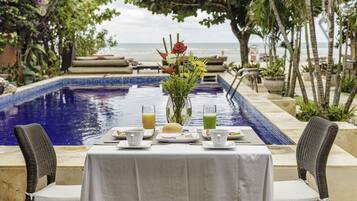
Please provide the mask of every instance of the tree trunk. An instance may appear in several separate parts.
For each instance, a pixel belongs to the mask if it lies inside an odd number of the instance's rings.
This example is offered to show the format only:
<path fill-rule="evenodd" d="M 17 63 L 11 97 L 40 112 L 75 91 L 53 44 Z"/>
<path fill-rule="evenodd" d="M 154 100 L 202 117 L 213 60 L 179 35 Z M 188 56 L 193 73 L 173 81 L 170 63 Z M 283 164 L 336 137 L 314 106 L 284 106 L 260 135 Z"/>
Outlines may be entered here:
<path fill-rule="evenodd" d="M 299 67 L 299 60 L 298 60 L 300 53 L 298 52 L 300 52 L 301 34 L 301 27 L 298 27 L 297 29 L 296 36 L 294 44 L 295 44 L 294 52 L 294 56 L 298 61 L 297 60 L 298 64 L 297 64 Z M 297 75 L 295 71 L 293 71 L 293 74 L 291 82 L 291 86 L 289 90 L 289 97 L 294 97 L 295 95 L 295 91 Z"/>
<path fill-rule="evenodd" d="M 318 102 L 321 106 L 324 98 L 323 85 L 321 71 L 319 63 L 319 59 L 317 46 L 316 37 L 315 27 L 313 13 L 313 9 L 311 4 L 311 0 L 306 0 L 307 17 L 308 17 L 310 32 L 310 38 L 312 49 L 314 59 L 315 67 L 315 74 L 317 82 L 317 86 Z"/>
<path fill-rule="evenodd" d="M 288 76 L 287 82 L 287 86 L 285 90 L 285 95 L 288 95 L 289 93 L 290 85 L 292 77 L 292 60 L 293 60 L 290 54 L 289 61 Z M 291 30 L 291 34 L 290 37 L 291 35 L 292 46 L 294 46 L 294 34 L 295 36 L 294 31 L 295 31 L 294 29 L 294 25 Z M 287 50 L 287 48 L 284 49 Z"/>
<path fill-rule="evenodd" d="M 312 67 L 310 53 L 309 39 L 308 28 L 307 22 L 305 22 L 305 41 L 307 53 L 307 57 L 308 63 L 309 73 L 310 79 L 312 90 L 314 102 L 317 104 L 318 103 L 317 100 L 316 90 L 315 85 L 313 73 L 311 70 Z"/>
<path fill-rule="evenodd" d="M 249 63 L 249 49 L 248 45 L 250 36 L 250 34 L 246 32 L 240 32 L 238 39 L 240 44 L 240 49 L 241 63 L 243 67 L 244 65 Z"/>
<path fill-rule="evenodd" d="M 300 87 L 304 102 L 307 103 L 308 103 L 308 98 L 303 80 L 302 79 L 300 71 L 299 72 L 298 62 L 297 58 L 294 56 L 294 52 L 290 43 L 284 27 L 280 18 L 279 13 L 276 7 L 274 0 L 269 0 L 274 14 L 279 27 L 279 29 L 283 36 L 285 44 L 287 47 L 291 56 L 293 57 L 293 70 L 296 72 L 297 78 L 299 82 Z"/>
<path fill-rule="evenodd" d="M 247 32 L 239 30 L 237 23 L 234 19 L 231 19 L 231 23 L 230 23 L 232 31 L 235 36 L 238 40 L 240 44 L 240 49 L 241 65 L 244 66 L 244 64 L 248 64 L 249 62 L 249 50 L 248 45 L 250 37 L 251 34 Z"/>
<path fill-rule="evenodd" d="M 357 93 L 357 85 L 355 85 L 350 94 L 347 101 L 346 101 L 344 109 L 345 111 L 349 111 L 356 95 Z"/>
<path fill-rule="evenodd" d="M 295 95 L 295 90 L 297 78 L 296 71 L 292 71 L 291 82 L 288 94 L 288 96 L 293 98 Z"/>
<path fill-rule="evenodd" d="M 333 104 L 334 106 L 338 106 L 339 105 L 342 88 L 342 85 L 341 72 L 343 72 L 342 60 L 342 51 L 343 37 L 342 33 L 343 27 L 341 26 L 339 26 L 339 45 L 338 62 L 338 67 L 336 77 L 336 84 L 335 88 Z M 341 25 L 342 23 L 342 16 L 339 16 L 340 18 L 339 24 Z"/>
<path fill-rule="evenodd" d="M 23 85 L 24 83 L 23 66 L 22 60 L 23 58 L 22 53 L 21 46 L 19 46 L 17 51 L 16 74 L 16 83 L 19 85 Z"/>
<path fill-rule="evenodd" d="M 333 66 L 334 64 L 333 59 L 334 39 L 334 0 L 328 0 L 328 8 L 326 9 L 328 14 L 328 29 L 329 27 L 328 36 L 328 63 L 326 75 L 325 94 L 323 108 L 324 109 L 326 113 L 329 107 L 330 98 L 331 82 L 331 77 L 333 73 Z"/>

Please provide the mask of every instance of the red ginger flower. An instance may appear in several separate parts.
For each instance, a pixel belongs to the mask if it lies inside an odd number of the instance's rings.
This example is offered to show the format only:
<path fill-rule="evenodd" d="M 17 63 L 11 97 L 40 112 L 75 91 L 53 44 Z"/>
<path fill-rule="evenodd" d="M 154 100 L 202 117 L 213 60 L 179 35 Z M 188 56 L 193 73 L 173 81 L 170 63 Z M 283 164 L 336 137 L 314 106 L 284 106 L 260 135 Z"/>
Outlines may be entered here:
<path fill-rule="evenodd" d="M 174 69 L 171 67 L 163 67 L 163 73 L 167 73 L 171 75 L 172 74 L 174 73 Z"/>
<path fill-rule="evenodd" d="M 175 54 L 180 54 L 184 53 L 187 49 L 187 46 L 182 42 L 177 42 L 174 46 L 172 50 L 172 53 Z"/>

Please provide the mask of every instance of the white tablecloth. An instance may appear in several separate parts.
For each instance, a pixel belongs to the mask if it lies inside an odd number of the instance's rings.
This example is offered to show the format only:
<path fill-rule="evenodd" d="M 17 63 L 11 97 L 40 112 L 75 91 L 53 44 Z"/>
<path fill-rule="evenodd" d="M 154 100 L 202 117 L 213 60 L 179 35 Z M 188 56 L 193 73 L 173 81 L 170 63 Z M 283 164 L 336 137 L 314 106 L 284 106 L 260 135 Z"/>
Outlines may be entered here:
<path fill-rule="evenodd" d="M 119 150 L 114 146 L 93 146 L 89 151 L 86 158 L 81 200 L 86 201 L 206 201 L 271 201 L 273 184 L 272 165 L 271 153 L 266 146 L 260 146 L 238 145 L 235 150 L 205 150 L 199 145 L 177 144 L 154 145 L 148 150 Z"/>

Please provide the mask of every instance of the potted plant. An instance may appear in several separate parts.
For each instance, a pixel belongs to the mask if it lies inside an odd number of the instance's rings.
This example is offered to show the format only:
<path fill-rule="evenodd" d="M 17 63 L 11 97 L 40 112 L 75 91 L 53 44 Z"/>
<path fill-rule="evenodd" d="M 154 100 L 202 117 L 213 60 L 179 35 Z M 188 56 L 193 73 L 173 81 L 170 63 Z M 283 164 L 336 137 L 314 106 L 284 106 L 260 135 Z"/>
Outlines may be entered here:
<path fill-rule="evenodd" d="M 302 66 L 303 72 L 303 77 L 304 81 L 310 81 L 311 79 L 310 72 L 312 73 L 314 72 L 314 68 L 308 65 L 304 65 Z"/>
<path fill-rule="evenodd" d="M 169 95 L 168 101 L 166 107 L 166 115 L 168 123 L 178 123 L 184 125 L 188 122 L 192 115 L 192 107 L 191 102 L 189 96 L 190 92 L 194 89 L 198 80 L 205 75 L 206 71 L 206 61 L 198 59 L 192 55 L 186 56 L 187 46 L 183 42 L 179 40 L 179 35 L 177 35 L 177 41 L 174 45 L 170 45 L 170 53 L 167 49 L 166 44 L 164 39 L 165 52 L 158 51 L 160 55 L 163 59 L 167 65 L 163 71 L 170 74 L 168 79 L 162 82 L 162 86 L 164 91 Z M 170 36 L 170 44 L 172 44 L 172 40 Z"/>
<path fill-rule="evenodd" d="M 284 65 L 282 60 L 277 60 L 277 61 L 270 64 L 265 68 L 264 67 L 261 73 L 263 77 L 263 83 L 264 85 L 270 93 L 277 94 L 281 94 L 283 91 L 284 90 L 285 78 L 284 68 L 283 67 Z"/>

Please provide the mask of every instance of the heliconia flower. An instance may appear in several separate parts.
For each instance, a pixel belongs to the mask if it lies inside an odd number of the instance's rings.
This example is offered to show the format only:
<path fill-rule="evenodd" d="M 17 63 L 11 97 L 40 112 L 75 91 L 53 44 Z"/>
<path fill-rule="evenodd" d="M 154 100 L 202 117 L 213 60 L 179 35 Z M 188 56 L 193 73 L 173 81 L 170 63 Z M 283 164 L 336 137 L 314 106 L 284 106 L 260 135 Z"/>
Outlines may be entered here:
<path fill-rule="evenodd" d="M 163 67 L 162 71 L 163 69 L 163 73 L 173 74 L 174 70 L 172 67 Z"/>
<path fill-rule="evenodd" d="M 187 46 L 182 42 L 177 42 L 174 46 L 172 50 L 172 53 L 175 54 L 180 54 L 184 53 L 187 49 Z"/>
<path fill-rule="evenodd" d="M 163 52 L 160 52 L 157 48 L 156 50 L 162 58 L 162 59 L 166 59 L 168 54 Z"/>

